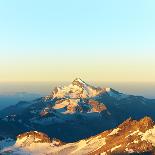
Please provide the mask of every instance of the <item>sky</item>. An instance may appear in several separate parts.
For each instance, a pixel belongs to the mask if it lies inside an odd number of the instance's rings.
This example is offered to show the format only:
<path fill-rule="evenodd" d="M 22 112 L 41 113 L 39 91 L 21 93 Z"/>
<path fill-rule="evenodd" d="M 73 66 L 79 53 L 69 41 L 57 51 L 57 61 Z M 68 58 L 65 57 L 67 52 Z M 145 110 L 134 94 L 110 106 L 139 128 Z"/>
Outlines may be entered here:
<path fill-rule="evenodd" d="M 155 8 L 154 10 L 155 0 L 80 0 L 21 0 L 1 0 L 0 3 L 0 82 L 9 82 L 52 81 L 68 81 L 72 80 L 76 77 L 80 77 L 85 80 L 98 81 L 111 81 L 115 82 L 119 81 L 128 82 L 126 81 L 147 82 L 155 82 Z"/>

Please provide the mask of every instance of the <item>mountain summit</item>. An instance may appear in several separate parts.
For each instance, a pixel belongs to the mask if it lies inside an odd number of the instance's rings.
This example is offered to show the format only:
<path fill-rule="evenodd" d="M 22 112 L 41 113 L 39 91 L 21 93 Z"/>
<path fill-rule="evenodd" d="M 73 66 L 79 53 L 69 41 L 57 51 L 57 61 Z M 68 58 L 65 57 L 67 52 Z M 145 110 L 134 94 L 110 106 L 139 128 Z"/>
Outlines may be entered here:
<path fill-rule="evenodd" d="M 63 98 L 78 99 L 82 98 L 82 99 L 95 97 L 103 94 L 107 94 L 107 95 L 117 99 L 119 100 L 120 99 L 125 98 L 128 96 L 126 95 L 121 93 L 111 88 L 107 88 L 95 87 L 91 85 L 90 85 L 85 82 L 80 78 L 76 78 L 72 83 L 67 86 L 56 87 L 49 96 L 46 96 L 46 99 Z"/>
<path fill-rule="evenodd" d="M 76 78 L 70 85 L 61 87 L 56 87 L 52 92 L 50 96 L 47 97 L 52 98 L 82 98 L 93 97 L 98 95 L 104 91 L 106 90 L 99 88 L 97 88 L 86 83 L 82 80 L 80 78 Z"/>
<path fill-rule="evenodd" d="M 75 85 L 76 85 L 80 87 L 88 86 L 88 84 L 87 84 L 80 78 L 75 78 L 77 79 L 73 80 L 72 84 Z"/>

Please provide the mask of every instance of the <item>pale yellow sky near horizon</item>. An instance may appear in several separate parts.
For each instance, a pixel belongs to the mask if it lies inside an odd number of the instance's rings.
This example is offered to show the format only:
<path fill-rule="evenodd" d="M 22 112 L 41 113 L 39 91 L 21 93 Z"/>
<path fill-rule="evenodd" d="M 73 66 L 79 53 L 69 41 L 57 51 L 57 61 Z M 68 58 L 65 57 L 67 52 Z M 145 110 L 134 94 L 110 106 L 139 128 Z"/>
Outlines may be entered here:
<path fill-rule="evenodd" d="M 54 1 L 48 0 L 43 1 L 33 0 L 28 0 L 22 1 L 18 0 L 10 1 L 5 0 L 0 2 L 0 82 L 9 82 L 52 81 L 71 81 L 77 77 L 81 77 L 85 81 L 101 81 L 124 82 L 132 81 L 139 82 L 155 82 L 155 8 L 154 10 L 155 2 L 154 0 L 145 1 L 147 0 L 127 0 L 114 0 L 110 1 L 106 0 L 77 0 L 79 1 L 67 0 Z"/>
<path fill-rule="evenodd" d="M 15 56 L 12 52 L 8 55 L 3 53 L 3 59 L 1 56 L 0 61 L 1 70 L 0 73 L 0 82 L 29 82 L 34 81 L 32 82 L 54 81 L 71 81 L 77 77 L 79 77 L 87 81 L 101 81 L 124 82 L 155 82 L 155 63 L 153 55 L 153 52 L 148 53 L 144 51 L 140 53 L 141 52 L 131 52 L 133 53 L 119 51 L 117 52 L 108 51 L 107 53 L 102 51 L 93 51 L 89 53 L 78 54 L 78 52 L 74 53 L 69 52 L 67 56 L 66 53 L 57 52 L 53 55 L 51 52 L 49 55 L 46 55 L 46 52 L 33 53 L 33 55 L 24 53 L 21 53 Z"/>

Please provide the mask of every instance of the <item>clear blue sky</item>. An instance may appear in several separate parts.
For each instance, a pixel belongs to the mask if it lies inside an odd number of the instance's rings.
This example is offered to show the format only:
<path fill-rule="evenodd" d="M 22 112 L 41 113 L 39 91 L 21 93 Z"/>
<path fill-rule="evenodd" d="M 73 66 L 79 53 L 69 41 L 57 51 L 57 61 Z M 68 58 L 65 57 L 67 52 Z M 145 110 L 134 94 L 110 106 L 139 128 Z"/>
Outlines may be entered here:
<path fill-rule="evenodd" d="M 0 0 L 0 66 L 1 70 L 0 75 L 0 81 L 41 81 L 70 80 L 79 76 L 88 80 L 125 81 L 155 81 L 155 30 L 155 0 L 54 0 Z"/>

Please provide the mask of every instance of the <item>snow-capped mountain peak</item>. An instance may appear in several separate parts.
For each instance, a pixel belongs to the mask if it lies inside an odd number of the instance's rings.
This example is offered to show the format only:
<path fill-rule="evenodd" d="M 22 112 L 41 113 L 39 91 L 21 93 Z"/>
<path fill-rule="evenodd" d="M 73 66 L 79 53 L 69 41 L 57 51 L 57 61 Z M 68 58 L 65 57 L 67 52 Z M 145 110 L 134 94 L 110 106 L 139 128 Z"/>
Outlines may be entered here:
<path fill-rule="evenodd" d="M 106 92 L 110 92 L 111 90 L 111 88 L 107 87 L 109 88 L 105 88 L 106 90 Z"/>
<path fill-rule="evenodd" d="M 76 85 L 80 87 L 84 87 L 89 85 L 87 84 L 80 78 L 75 78 L 77 79 L 73 80 L 72 85 Z"/>
<path fill-rule="evenodd" d="M 121 93 L 111 88 L 105 88 L 106 93 L 111 97 L 112 97 L 119 100 L 124 98 L 128 97 L 128 95 Z"/>
<path fill-rule="evenodd" d="M 111 97 L 112 97 L 119 100 L 119 99 L 126 98 L 128 95 L 123 94 L 111 88 L 107 87 L 108 88 L 95 87 L 91 85 L 90 85 L 85 82 L 80 78 L 76 78 L 72 83 L 67 86 L 56 87 L 52 92 L 51 95 L 45 97 L 45 99 L 52 99 L 56 98 L 59 99 L 64 98 L 77 99 L 82 98 L 80 99 L 89 98 L 95 97 L 101 94 L 105 94 L 105 93 Z"/>
<path fill-rule="evenodd" d="M 100 94 L 102 91 L 103 93 L 103 89 L 99 88 L 97 88 L 86 83 L 82 80 L 80 78 L 76 78 L 70 85 L 61 87 L 56 87 L 52 92 L 50 96 L 47 96 L 47 98 L 82 98 L 93 97 Z"/>

